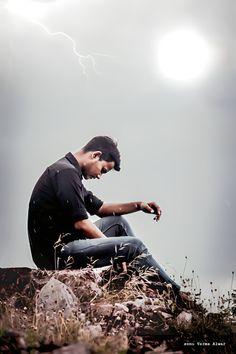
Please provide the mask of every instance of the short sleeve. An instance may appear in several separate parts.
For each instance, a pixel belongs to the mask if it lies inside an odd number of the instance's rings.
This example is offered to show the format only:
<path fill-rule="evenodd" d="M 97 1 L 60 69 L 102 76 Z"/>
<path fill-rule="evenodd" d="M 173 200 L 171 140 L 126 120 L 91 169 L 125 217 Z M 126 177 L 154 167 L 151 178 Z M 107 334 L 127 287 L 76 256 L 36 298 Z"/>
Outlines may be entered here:
<path fill-rule="evenodd" d="M 56 179 L 56 193 L 58 202 L 60 206 L 63 211 L 63 213 L 68 220 L 73 223 L 81 220 L 88 219 L 88 216 L 84 199 L 84 188 L 76 170 L 72 169 L 64 169 L 66 170 L 56 171 L 55 181 Z"/>
<path fill-rule="evenodd" d="M 103 204 L 103 201 L 98 198 L 90 191 L 85 190 L 85 202 L 86 208 L 90 215 L 93 215 L 97 213 L 97 212 Z"/>

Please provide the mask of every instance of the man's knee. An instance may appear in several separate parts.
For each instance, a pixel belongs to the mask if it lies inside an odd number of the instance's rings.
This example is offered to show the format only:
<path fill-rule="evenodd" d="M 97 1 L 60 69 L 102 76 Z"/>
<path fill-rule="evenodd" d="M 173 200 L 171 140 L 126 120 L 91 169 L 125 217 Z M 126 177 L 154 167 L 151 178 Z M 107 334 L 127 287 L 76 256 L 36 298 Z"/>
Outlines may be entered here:
<path fill-rule="evenodd" d="M 132 242 L 141 254 L 142 253 L 147 251 L 147 247 L 144 244 L 140 239 L 135 237 L 136 238 L 132 238 Z"/>
<path fill-rule="evenodd" d="M 121 235 L 134 236 L 133 231 L 132 231 L 130 226 L 128 222 L 125 217 L 121 216 L 114 216 L 114 222 L 119 228 L 119 232 L 117 232 Z"/>
<path fill-rule="evenodd" d="M 115 216 L 116 222 L 118 224 L 124 227 L 128 226 L 129 224 L 127 220 L 126 221 L 125 217 L 121 216 Z"/>
<path fill-rule="evenodd" d="M 128 223 L 127 221 L 123 216 L 119 215 L 114 215 L 106 217 L 107 218 L 108 218 L 113 221 L 111 222 L 119 225 L 127 225 Z"/>
<path fill-rule="evenodd" d="M 147 253 L 147 249 L 146 247 L 141 240 L 135 237 L 129 237 L 129 238 L 125 244 L 122 246 L 125 247 L 129 254 L 130 255 L 132 255 L 132 258 L 136 257 L 144 253 Z"/>

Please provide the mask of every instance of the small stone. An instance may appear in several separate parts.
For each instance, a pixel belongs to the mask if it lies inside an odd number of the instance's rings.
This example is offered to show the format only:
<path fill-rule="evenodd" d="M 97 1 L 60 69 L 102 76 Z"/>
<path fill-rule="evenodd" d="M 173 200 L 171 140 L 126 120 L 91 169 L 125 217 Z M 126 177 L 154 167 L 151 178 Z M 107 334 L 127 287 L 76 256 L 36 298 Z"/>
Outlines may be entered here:
<path fill-rule="evenodd" d="M 179 325 L 183 325 L 187 326 L 191 325 L 192 321 L 192 317 L 193 317 L 191 313 L 184 311 L 182 311 L 177 317 L 177 324 Z"/>
<path fill-rule="evenodd" d="M 159 313 L 163 316 L 161 317 L 164 317 L 164 319 L 168 319 L 174 317 L 170 314 L 165 312 L 161 312 Z"/>
<path fill-rule="evenodd" d="M 104 316 L 111 316 L 114 307 L 113 305 L 108 303 L 108 304 L 101 303 L 103 304 L 95 303 L 93 303 L 95 304 L 91 304 L 91 309 L 93 313 L 94 316 L 95 314 L 95 317 Z"/>

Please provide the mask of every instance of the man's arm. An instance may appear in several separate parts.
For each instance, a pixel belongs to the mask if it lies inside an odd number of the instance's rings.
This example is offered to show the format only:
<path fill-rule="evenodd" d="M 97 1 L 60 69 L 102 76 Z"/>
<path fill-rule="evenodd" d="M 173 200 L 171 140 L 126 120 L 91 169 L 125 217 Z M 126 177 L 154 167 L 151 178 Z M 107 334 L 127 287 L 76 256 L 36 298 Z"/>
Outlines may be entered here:
<path fill-rule="evenodd" d="M 154 202 L 150 202 L 148 203 L 140 201 L 136 202 L 122 203 L 105 203 L 101 206 L 96 214 L 100 217 L 108 216 L 113 215 L 122 215 L 136 212 L 141 210 L 142 211 L 146 213 L 156 214 L 155 215 L 155 220 L 158 221 L 161 215 L 161 210 L 159 206 Z"/>
<path fill-rule="evenodd" d="M 82 231 L 84 235 L 88 237 L 89 238 L 105 238 L 107 237 L 88 219 L 83 219 L 85 220 L 77 221 L 74 225 L 75 229 Z"/>

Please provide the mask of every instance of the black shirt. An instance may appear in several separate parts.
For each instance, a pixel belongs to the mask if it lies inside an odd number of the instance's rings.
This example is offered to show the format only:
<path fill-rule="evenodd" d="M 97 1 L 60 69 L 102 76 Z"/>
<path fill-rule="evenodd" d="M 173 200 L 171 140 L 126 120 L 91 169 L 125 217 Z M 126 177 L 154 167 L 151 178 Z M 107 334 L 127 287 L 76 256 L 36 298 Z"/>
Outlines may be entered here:
<path fill-rule="evenodd" d="M 54 269 L 54 250 L 53 246 L 61 233 L 72 233 L 75 239 L 84 238 L 81 232 L 74 228 L 74 222 L 81 220 L 88 219 L 87 211 L 92 215 L 96 213 L 104 202 L 94 196 L 92 192 L 86 190 L 82 183 L 82 172 L 78 162 L 71 152 L 67 155 L 48 167 L 39 179 L 34 188 L 30 199 L 28 217 L 28 231 L 32 255 L 34 261 L 39 268 Z"/>

